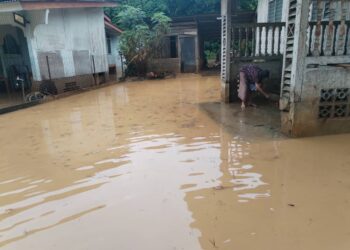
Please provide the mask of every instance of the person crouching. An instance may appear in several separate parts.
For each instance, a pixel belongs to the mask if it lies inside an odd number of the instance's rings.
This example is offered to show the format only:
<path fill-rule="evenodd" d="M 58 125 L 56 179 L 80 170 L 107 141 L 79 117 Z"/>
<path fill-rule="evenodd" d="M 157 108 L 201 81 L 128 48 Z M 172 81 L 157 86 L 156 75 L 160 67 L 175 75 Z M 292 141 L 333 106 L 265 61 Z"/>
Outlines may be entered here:
<path fill-rule="evenodd" d="M 246 65 L 245 65 L 240 68 L 240 82 L 239 86 L 238 95 L 242 102 L 242 109 L 246 108 L 248 106 L 254 106 L 251 102 L 251 96 L 252 92 L 256 92 L 257 91 L 261 93 L 265 98 L 269 99 L 271 97 L 264 91 L 263 86 L 263 80 L 268 78 L 270 77 L 270 73 L 268 70 L 264 70 L 255 65 L 250 64 Z"/>

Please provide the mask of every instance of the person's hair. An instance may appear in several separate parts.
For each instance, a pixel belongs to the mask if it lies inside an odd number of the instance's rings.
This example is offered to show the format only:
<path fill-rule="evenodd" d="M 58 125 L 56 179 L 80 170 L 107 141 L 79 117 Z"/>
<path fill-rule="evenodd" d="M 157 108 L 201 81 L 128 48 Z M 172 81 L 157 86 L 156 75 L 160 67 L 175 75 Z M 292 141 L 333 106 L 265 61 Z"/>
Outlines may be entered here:
<path fill-rule="evenodd" d="M 270 71 L 268 70 L 262 70 L 259 75 L 259 78 L 262 80 L 270 77 Z"/>

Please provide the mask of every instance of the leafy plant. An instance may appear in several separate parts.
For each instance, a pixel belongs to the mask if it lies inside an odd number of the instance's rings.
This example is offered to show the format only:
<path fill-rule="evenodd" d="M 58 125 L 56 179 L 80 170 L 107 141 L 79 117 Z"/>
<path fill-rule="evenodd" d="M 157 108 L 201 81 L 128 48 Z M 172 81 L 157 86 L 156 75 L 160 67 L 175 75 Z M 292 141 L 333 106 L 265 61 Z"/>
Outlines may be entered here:
<path fill-rule="evenodd" d="M 118 13 L 117 17 L 119 26 L 125 31 L 121 34 L 120 48 L 127 62 L 129 75 L 145 75 L 147 68 L 147 60 L 152 57 L 153 53 L 159 49 L 161 38 L 168 33 L 170 23 L 171 19 L 161 12 L 156 12 L 149 18 L 143 10 L 132 6 L 127 5 L 123 6 L 123 10 Z"/>

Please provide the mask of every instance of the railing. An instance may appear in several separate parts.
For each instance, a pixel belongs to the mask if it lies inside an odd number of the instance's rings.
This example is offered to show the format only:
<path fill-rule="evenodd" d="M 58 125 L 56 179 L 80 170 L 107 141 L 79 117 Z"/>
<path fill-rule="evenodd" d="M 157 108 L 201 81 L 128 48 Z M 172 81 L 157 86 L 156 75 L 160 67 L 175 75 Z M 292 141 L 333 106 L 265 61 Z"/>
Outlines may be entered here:
<path fill-rule="evenodd" d="M 346 21 L 328 21 L 310 22 L 308 32 L 309 36 L 308 43 L 308 56 L 343 56 L 350 55 L 350 33 L 350 21 L 348 20 Z"/>
<path fill-rule="evenodd" d="M 232 29 L 232 46 L 231 50 L 234 58 L 246 58 L 263 57 L 282 56 L 283 52 L 283 46 L 285 23 L 242 23 L 240 24 L 234 23 Z"/>

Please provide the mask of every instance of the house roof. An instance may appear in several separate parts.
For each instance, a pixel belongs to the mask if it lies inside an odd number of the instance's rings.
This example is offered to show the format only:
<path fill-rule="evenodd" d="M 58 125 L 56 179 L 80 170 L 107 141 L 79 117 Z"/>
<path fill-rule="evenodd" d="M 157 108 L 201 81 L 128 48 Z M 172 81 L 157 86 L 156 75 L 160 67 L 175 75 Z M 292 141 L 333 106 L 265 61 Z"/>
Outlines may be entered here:
<path fill-rule="evenodd" d="M 83 8 L 104 7 L 113 7 L 117 6 L 117 0 L 70 0 L 72 1 L 64 0 L 9 0 L 0 0 L 0 6 L 3 5 L 3 6 L 16 4 L 18 10 L 33 10 L 50 9 L 73 8 Z"/>
<path fill-rule="evenodd" d="M 112 22 L 110 18 L 111 17 L 108 17 L 105 13 L 104 20 L 106 29 L 113 32 L 114 33 L 122 34 L 120 33 L 124 32 L 118 27 L 114 24 Z"/>

